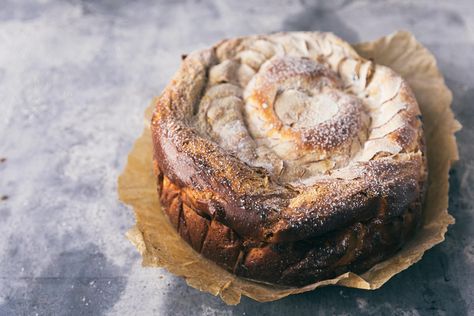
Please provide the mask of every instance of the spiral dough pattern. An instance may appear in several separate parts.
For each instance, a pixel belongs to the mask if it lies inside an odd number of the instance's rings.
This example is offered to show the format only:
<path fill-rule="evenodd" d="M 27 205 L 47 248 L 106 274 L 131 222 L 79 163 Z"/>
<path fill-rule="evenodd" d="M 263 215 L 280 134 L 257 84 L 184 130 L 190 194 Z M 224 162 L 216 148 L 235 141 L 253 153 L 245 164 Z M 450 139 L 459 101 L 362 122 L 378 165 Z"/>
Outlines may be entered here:
<path fill-rule="evenodd" d="M 362 272 L 397 251 L 416 229 L 420 219 L 426 172 L 421 116 L 416 100 L 407 83 L 391 69 L 360 57 L 350 45 L 330 33 L 298 32 L 246 37 L 222 41 L 210 49 L 195 52 L 184 58 L 180 69 L 158 99 L 151 125 L 154 145 L 154 161 L 162 207 L 179 233 L 195 250 L 238 276 L 268 283 L 297 286 L 336 276 L 347 271 Z"/>

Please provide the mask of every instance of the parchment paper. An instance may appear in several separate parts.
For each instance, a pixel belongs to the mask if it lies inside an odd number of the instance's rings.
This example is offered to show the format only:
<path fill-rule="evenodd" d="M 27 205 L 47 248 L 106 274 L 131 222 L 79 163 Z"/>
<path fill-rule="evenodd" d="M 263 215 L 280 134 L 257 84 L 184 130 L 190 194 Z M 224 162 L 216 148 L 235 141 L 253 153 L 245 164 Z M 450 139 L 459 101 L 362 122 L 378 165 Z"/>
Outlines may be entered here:
<path fill-rule="evenodd" d="M 425 48 L 408 32 L 398 32 L 372 42 L 353 45 L 364 58 L 372 58 L 376 63 L 389 66 L 404 77 L 414 91 L 422 112 L 427 145 L 429 172 L 428 188 L 424 210 L 422 226 L 412 240 L 393 257 L 376 265 L 363 274 L 346 273 L 336 278 L 319 282 L 300 288 L 286 288 L 267 285 L 236 277 L 195 252 L 178 234 L 160 208 L 156 186 L 156 180 L 152 171 L 152 143 L 148 124 L 152 111 L 152 105 L 147 110 L 145 116 L 146 126 L 141 136 L 136 141 L 128 157 L 128 162 L 118 181 L 118 188 L 120 200 L 134 208 L 137 223 L 126 235 L 143 256 L 143 266 L 165 268 L 174 274 L 184 277 L 190 286 L 220 296 L 226 304 L 238 304 L 242 294 L 261 302 L 277 300 L 289 295 L 309 291 L 322 286 L 333 284 L 362 289 L 377 289 L 395 275 L 421 259 L 425 251 L 443 241 L 448 225 L 454 224 L 454 218 L 448 214 L 448 173 L 452 162 L 459 158 L 454 133 L 462 127 L 454 118 L 451 108 L 452 95 L 437 67 L 434 56 Z"/>

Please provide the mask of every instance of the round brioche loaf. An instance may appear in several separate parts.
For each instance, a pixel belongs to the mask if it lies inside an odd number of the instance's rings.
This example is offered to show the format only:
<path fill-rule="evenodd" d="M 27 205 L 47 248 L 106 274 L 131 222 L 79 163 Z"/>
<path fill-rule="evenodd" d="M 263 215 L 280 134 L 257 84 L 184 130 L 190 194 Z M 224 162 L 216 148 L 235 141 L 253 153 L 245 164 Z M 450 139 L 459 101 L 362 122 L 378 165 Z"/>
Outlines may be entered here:
<path fill-rule="evenodd" d="M 329 33 L 309 32 L 295 32 L 237 38 L 223 41 L 208 49 L 195 52 L 185 57 L 179 70 L 158 99 L 151 126 L 154 148 L 154 161 L 162 207 L 181 236 L 198 252 L 238 276 L 269 283 L 291 286 L 300 286 L 336 276 L 348 271 L 363 272 L 398 250 L 414 231 L 420 220 L 425 181 L 427 176 L 421 117 L 416 100 L 407 83 L 391 69 L 361 58 L 349 44 Z"/>

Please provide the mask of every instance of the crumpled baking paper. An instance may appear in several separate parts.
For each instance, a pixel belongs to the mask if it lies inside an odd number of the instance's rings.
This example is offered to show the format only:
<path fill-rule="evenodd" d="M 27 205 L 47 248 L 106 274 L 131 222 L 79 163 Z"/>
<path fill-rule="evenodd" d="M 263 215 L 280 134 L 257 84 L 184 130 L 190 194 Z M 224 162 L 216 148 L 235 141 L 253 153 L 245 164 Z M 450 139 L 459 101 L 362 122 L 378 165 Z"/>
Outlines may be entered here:
<path fill-rule="evenodd" d="M 136 141 L 128 157 L 128 162 L 118 181 L 118 189 L 120 200 L 133 207 L 136 217 L 136 225 L 128 231 L 127 237 L 136 246 L 143 257 L 143 266 L 165 268 L 173 274 L 184 277 L 191 287 L 220 296 L 226 304 L 239 304 L 242 294 L 260 302 L 277 300 L 289 295 L 313 290 L 319 287 L 331 284 L 363 289 L 376 289 L 380 287 L 392 277 L 421 259 L 425 251 L 443 241 L 448 225 L 454 224 L 454 218 L 448 214 L 448 173 L 452 163 L 458 159 L 458 152 L 454 133 L 462 127 L 455 119 L 450 107 L 452 95 L 436 65 L 435 57 L 408 32 L 398 32 L 374 41 L 353 45 L 362 57 L 373 59 L 378 64 L 387 65 L 405 78 L 413 90 L 421 108 L 427 145 L 427 152 L 429 171 L 428 187 L 421 228 L 414 237 L 394 256 L 376 265 L 366 272 L 360 275 L 349 272 L 332 279 L 322 281 L 299 288 L 292 288 L 268 285 L 236 277 L 194 251 L 178 234 L 160 208 L 156 185 L 156 179 L 152 170 L 152 144 L 149 123 L 152 111 L 152 104 L 147 110 L 145 116 L 146 126 L 142 134 Z"/>

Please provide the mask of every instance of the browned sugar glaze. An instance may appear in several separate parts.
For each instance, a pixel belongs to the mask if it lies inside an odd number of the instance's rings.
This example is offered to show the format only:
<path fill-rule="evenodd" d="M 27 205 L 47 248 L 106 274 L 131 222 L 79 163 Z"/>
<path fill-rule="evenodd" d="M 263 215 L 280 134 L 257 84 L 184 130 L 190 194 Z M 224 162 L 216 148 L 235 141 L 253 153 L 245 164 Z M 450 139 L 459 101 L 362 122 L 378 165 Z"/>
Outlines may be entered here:
<path fill-rule="evenodd" d="M 298 286 L 333 277 L 348 271 L 362 272 L 397 251 L 414 231 L 420 219 L 426 171 L 421 118 L 417 103 L 407 83 L 390 69 L 361 58 L 348 44 L 329 33 L 300 32 L 246 37 L 222 41 L 210 49 L 194 52 L 185 58 L 179 70 L 158 100 L 151 125 L 154 145 L 154 160 L 162 206 L 177 231 L 195 250 L 238 276 L 281 285 Z"/>

